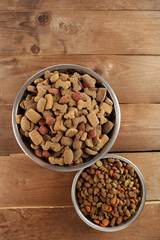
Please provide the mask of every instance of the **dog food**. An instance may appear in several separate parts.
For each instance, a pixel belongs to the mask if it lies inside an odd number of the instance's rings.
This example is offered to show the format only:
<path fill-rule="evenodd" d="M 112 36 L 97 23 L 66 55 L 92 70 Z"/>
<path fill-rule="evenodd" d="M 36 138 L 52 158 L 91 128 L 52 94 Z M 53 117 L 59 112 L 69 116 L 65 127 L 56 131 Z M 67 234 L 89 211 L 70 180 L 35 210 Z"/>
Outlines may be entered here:
<path fill-rule="evenodd" d="M 77 200 L 79 204 L 81 212 L 91 221 L 96 224 L 104 227 L 111 226 L 109 227 L 117 226 L 124 223 L 133 217 L 136 213 L 140 205 L 141 201 L 141 186 L 140 181 L 132 165 L 126 163 L 117 159 L 108 158 L 100 161 L 88 168 L 84 170 L 78 180 L 76 188 L 77 188 Z"/>
<path fill-rule="evenodd" d="M 24 136 L 37 156 L 52 164 L 71 166 L 82 163 L 89 160 L 99 152 L 107 143 L 110 137 L 110 133 L 114 126 L 113 102 L 109 97 L 106 89 L 95 79 L 88 74 L 80 75 L 79 73 L 69 70 L 64 73 L 57 71 L 52 72 L 46 71 L 44 76 L 35 80 L 31 85 L 27 87 L 26 96 L 20 104 L 21 110 L 16 119 L 17 124 L 19 124 L 21 134 Z"/>

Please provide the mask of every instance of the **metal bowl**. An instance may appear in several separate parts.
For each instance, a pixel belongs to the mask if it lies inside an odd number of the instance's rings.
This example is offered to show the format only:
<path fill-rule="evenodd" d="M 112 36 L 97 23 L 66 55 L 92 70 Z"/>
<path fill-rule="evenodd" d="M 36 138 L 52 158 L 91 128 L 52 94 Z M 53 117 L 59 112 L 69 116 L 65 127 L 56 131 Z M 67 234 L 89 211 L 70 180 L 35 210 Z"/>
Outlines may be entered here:
<path fill-rule="evenodd" d="M 121 120 L 120 109 L 119 104 L 116 96 L 114 92 L 110 86 L 100 75 L 93 71 L 89 69 L 82 66 L 67 64 L 60 64 L 62 65 L 57 65 L 46 68 L 37 73 L 30 78 L 29 79 L 23 86 L 20 90 L 15 100 L 12 111 L 12 125 L 15 136 L 17 141 L 19 145 L 26 155 L 32 159 L 34 161 L 42 166 L 52 170 L 67 172 L 81 170 L 79 169 L 85 168 L 91 165 L 97 161 L 105 155 L 110 150 L 114 143 L 117 137 L 119 131 L 120 125 L 120 118 Z M 80 73 L 87 73 L 94 77 L 100 83 L 105 87 L 108 89 L 108 93 L 114 104 L 114 120 L 115 118 L 114 124 L 115 124 L 110 136 L 110 140 L 98 154 L 90 160 L 89 161 L 82 164 L 68 167 L 60 166 L 56 166 L 46 162 L 36 156 L 26 140 L 23 139 L 19 131 L 18 125 L 16 123 L 16 115 L 20 113 L 22 111 L 19 105 L 26 95 L 26 90 L 28 86 L 29 85 L 37 78 L 41 77 L 45 72 L 46 70 L 53 71 L 57 70 L 61 72 L 68 70 L 71 70 L 76 71 Z"/>
<path fill-rule="evenodd" d="M 140 180 L 142 191 L 142 198 L 141 203 L 137 212 L 132 218 L 125 223 L 121 225 L 113 227 L 102 227 L 95 224 L 85 217 L 81 211 L 78 204 L 76 197 L 76 188 L 77 182 L 80 176 L 84 169 L 78 172 L 75 176 L 72 184 L 71 193 L 72 201 L 75 209 L 80 218 L 88 225 L 93 228 L 100 231 L 107 232 L 113 232 L 121 230 L 129 226 L 130 225 L 137 219 L 141 212 L 145 204 L 146 196 L 146 187 L 144 179 L 142 174 L 138 168 L 132 162 L 125 158 L 120 156 L 111 154 L 106 154 L 104 158 L 115 158 L 130 164 L 133 166 Z"/>

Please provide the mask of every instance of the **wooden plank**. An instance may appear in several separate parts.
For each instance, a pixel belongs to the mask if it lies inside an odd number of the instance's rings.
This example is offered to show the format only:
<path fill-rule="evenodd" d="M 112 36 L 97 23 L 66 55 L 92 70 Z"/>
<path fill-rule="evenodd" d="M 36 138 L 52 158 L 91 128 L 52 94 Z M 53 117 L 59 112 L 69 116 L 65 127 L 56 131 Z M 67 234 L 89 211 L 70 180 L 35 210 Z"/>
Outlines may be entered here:
<path fill-rule="evenodd" d="M 90 1 L 80 1 L 68 0 L 67 2 L 64 0 L 54 0 L 54 10 L 107 10 L 160 10 L 160 4 L 159 0 L 140 0 L 142 1 L 134 0 L 123 1 L 115 0 L 104 0 L 98 1 L 94 0 Z M 39 1 L 28 0 L 20 1 L 15 0 L 9 1 L 1 0 L 0 5 L 0 10 L 6 10 L 15 11 L 15 9 L 19 11 L 30 11 L 35 9 L 41 11 L 39 10 L 43 11 L 47 9 L 53 9 L 53 2 L 52 0 L 48 0 L 47 3 L 45 0 Z"/>
<path fill-rule="evenodd" d="M 160 135 L 160 114 L 159 116 L 160 108 L 160 104 L 121 104 L 120 106 L 122 115 L 122 119 L 120 131 L 117 139 L 111 151 L 141 151 L 160 150 L 160 141 L 159 143 Z M 11 123 L 11 115 L 12 105 L 0 106 L 0 127 L 5 130 L 1 130 L 0 146 L 1 146 L 0 150 L 0 154 L 4 154 L 21 153 L 20 147 L 18 145 L 13 134 Z"/>
<path fill-rule="evenodd" d="M 0 79 L 1 83 L 0 94 L 0 104 L 12 104 L 21 87 L 27 80 L 31 76 L 42 69 L 48 66 L 65 63 L 76 64 L 85 66 L 94 70 L 98 73 L 103 76 L 105 80 L 109 83 L 114 90 L 117 96 L 120 103 L 159 103 L 160 81 L 160 56 L 116 56 L 94 55 L 53 55 L 55 56 L 35 57 L 36 56 L 28 57 L 15 57 L 17 58 L 9 57 L 0 59 Z"/>
<path fill-rule="evenodd" d="M 0 180 L 0 190 L 1 194 L 0 199 L 0 207 L 19 207 L 42 206 L 68 206 L 72 205 L 70 194 L 73 178 L 75 174 L 74 172 L 70 173 L 61 173 L 49 170 L 44 168 L 40 166 L 35 163 L 24 154 L 15 154 L 8 156 L 0 156 L 0 171 L 1 175 Z M 145 178 L 147 191 L 147 200 L 151 201 L 160 200 L 160 193 L 156 190 L 159 188 L 160 176 L 160 167 L 159 163 L 160 153 L 124 153 L 119 155 L 126 157 L 131 160 L 140 170 Z"/>
<path fill-rule="evenodd" d="M 114 12 L 98 11 L 49 11 L 43 14 L 28 12 L 2 12 L 0 16 L 0 32 L 1 36 L 0 41 L 0 56 L 17 55 L 42 55 L 65 54 L 160 54 L 160 47 L 159 43 L 160 33 L 160 12 L 145 12 L 141 11 L 137 12 L 125 11 Z"/>
<path fill-rule="evenodd" d="M 34 240 L 41 239 L 45 240 L 52 239 L 65 239 L 70 240 L 74 239 L 79 240 L 83 238 L 85 240 L 91 239 L 95 240 L 100 239 L 105 239 L 107 234 L 107 238 L 114 240 L 120 239 L 127 240 L 129 235 L 129 240 L 144 240 L 144 239 L 148 240 L 152 239 L 159 240 L 160 232 L 159 223 L 160 219 L 160 215 L 156 213 L 160 212 L 160 204 L 155 204 L 151 205 L 146 205 L 143 211 L 137 220 L 129 227 L 121 231 L 113 233 L 107 233 L 98 231 L 91 228 L 84 223 L 78 216 L 73 208 L 61 209 L 6 209 L 0 210 L 0 230 L 1 240 L 10 239 L 8 240 L 27 239 Z"/>

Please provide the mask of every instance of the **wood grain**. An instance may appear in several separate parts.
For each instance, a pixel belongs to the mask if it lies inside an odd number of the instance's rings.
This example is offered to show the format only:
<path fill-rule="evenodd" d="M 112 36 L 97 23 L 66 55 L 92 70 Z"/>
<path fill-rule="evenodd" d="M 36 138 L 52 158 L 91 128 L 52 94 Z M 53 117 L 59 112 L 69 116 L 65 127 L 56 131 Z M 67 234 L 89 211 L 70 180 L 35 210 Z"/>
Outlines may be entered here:
<path fill-rule="evenodd" d="M 85 66 L 94 70 L 98 73 L 103 76 L 105 80 L 109 83 L 114 90 L 117 96 L 120 103 L 160 103 L 160 67 L 160 56 L 119 56 L 91 55 L 55 55 L 53 56 L 48 56 L 40 57 L 42 56 L 20 57 L 8 57 L 0 59 L 0 79 L 1 83 L 0 94 L 0 104 L 13 104 L 15 98 L 22 85 L 26 82 L 28 78 L 34 74 L 42 69 L 52 65 L 69 63 L 72 64 L 76 64 Z"/>
<path fill-rule="evenodd" d="M 61 209 L 16 209 L 0 210 L 0 230 L 1 240 L 6 240 L 28 239 L 32 240 L 43 239 L 43 240 L 54 239 L 69 240 L 74 239 L 79 240 L 83 238 L 85 240 L 91 239 L 95 240 L 108 238 L 114 240 L 121 239 L 126 240 L 130 239 L 131 240 L 148 240 L 152 239 L 155 240 L 159 240 L 160 232 L 159 224 L 160 220 L 160 215 L 156 213 L 160 212 L 160 204 L 155 204 L 153 205 L 146 205 L 138 219 L 129 227 L 121 231 L 113 233 L 107 233 L 98 231 L 91 228 L 84 223 L 78 216 L 73 208 Z"/>
<path fill-rule="evenodd" d="M 160 150 L 160 114 L 159 116 L 160 108 L 160 104 L 121 104 L 120 106 L 121 110 L 122 118 L 120 131 L 117 139 L 111 151 L 141 151 Z M 21 153 L 20 147 L 18 145 L 13 134 L 11 123 L 11 115 L 12 105 L 0 106 L 0 125 L 1 129 L 6 129 L 1 131 L 0 146 L 0 154 L 4 154 Z"/>
<path fill-rule="evenodd" d="M 117 12 L 95 11 L 48 11 L 43 13 L 23 12 L 2 12 L 0 16 L 0 31 L 1 35 L 0 42 L 1 47 L 0 52 L 0 56 L 32 55 L 30 54 L 39 55 L 68 54 L 160 54 L 160 47 L 159 43 L 160 33 L 160 12 L 148 12 L 143 11 L 135 12 L 127 11 L 123 12 L 121 11 Z"/>
<path fill-rule="evenodd" d="M 35 163 L 24 154 L 15 154 L 8 156 L 0 156 L 0 193 L 1 191 L 0 200 L 0 207 L 18 207 L 41 206 L 68 206 L 72 205 L 70 194 L 72 182 L 75 174 L 74 172 L 70 173 L 61 173 L 49 170 L 42 167 Z M 119 155 L 126 157 L 131 160 L 140 170 L 145 178 L 147 191 L 147 200 L 151 201 L 160 200 L 160 193 L 156 190 L 159 188 L 160 176 L 160 167 L 159 163 L 160 153 L 124 153 Z"/>
<path fill-rule="evenodd" d="M 140 0 L 142 1 L 136 0 L 121 1 L 119 0 L 104 0 L 98 1 L 94 0 L 90 1 L 89 0 L 85 1 L 80 0 L 78 1 L 70 0 L 64 1 L 66 0 L 54 0 L 54 5 L 52 0 L 45 1 L 45 0 L 38 1 L 36 0 L 27 0 L 19 1 L 15 0 L 9 1 L 11 0 L 4 1 L 6 0 L 1 0 L 0 3 L 0 9 L 3 10 L 7 10 L 14 11 L 15 9 L 19 11 L 30 11 L 35 9 L 41 11 L 48 9 L 61 10 L 65 9 L 66 10 L 160 10 L 160 4 L 159 0 Z"/>

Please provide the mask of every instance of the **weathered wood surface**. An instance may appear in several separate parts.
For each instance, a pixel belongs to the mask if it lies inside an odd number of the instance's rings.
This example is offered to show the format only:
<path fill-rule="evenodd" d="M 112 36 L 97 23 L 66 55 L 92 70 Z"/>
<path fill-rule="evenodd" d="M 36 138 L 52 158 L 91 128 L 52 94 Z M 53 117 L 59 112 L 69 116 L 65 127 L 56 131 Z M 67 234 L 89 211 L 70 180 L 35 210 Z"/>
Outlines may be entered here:
<path fill-rule="evenodd" d="M 49 170 L 44 168 L 40 166 L 35 163 L 24 154 L 13 154 L 9 156 L 1 156 L 0 159 L 0 193 L 0 207 L 19 207 L 42 206 L 71 206 L 72 204 L 70 195 L 72 182 L 76 172 L 68 173 L 61 173 Z M 146 198 L 150 201 L 153 200 L 160 200 L 160 193 L 156 190 L 159 188 L 160 176 L 160 170 L 159 163 L 160 153 L 121 153 L 120 155 L 125 157 L 131 160 L 139 168 L 143 175 L 146 182 L 147 194 Z"/>
<path fill-rule="evenodd" d="M 160 109 L 160 104 L 121 104 L 120 106 L 121 110 L 122 118 L 120 131 L 117 139 L 111 151 L 139 151 L 160 150 L 160 113 L 159 115 Z M 0 150 L 0 154 L 5 154 L 20 153 L 22 152 L 20 148 L 17 143 L 13 134 L 11 122 L 11 115 L 12 105 L 0 106 L 0 126 L 2 130 L 1 132 L 0 145 L 1 146 Z"/>
<path fill-rule="evenodd" d="M 159 0 L 140 0 L 142 1 L 136 0 L 121 1 L 119 0 L 103 0 L 99 1 L 95 0 L 89 1 L 91 0 L 84 0 L 86 1 L 81 0 L 77 1 L 73 0 L 54 0 L 54 2 L 51 0 L 46 1 L 44 0 L 25 0 L 21 1 L 15 0 L 1 0 L 0 5 L 0 10 L 21 11 L 19 10 L 28 11 L 35 10 L 44 11 L 44 9 L 48 9 L 49 10 L 51 9 L 63 11 L 64 10 L 157 10 L 155 11 L 160 10 L 160 4 Z"/>
<path fill-rule="evenodd" d="M 42 56 L 20 57 L 6 57 L 0 59 L 0 104 L 13 104 L 15 98 L 23 84 L 34 74 L 42 69 L 52 65 L 69 63 L 72 64 L 76 64 L 85 66 L 94 70 L 98 73 L 103 76 L 105 80 L 109 83 L 115 92 L 117 96 L 120 103 L 159 103 L 160 101 L 160 56 L 119 56 L 91 55 L 55 55 L 46 57 L 48 56 L 40 57 Z"/>
<path fill-rule="evenodd" d="M 143 211 L 138 219 L 129 227 L 121 231 L 113 233 L 107 233 L 98 231 L 91 228 L 84 223 L 77 215 L 73 208 L 45 209 L 0 209 L 0 240 L 6 240 L 28 239 L 32 240 L 43 239 L 43 240 L 54 239 L 70 240 L 74 239 L 79 240 L 83 238 L 85 240 L 91 239 L 95 240 L 100 239 L 106 239 L 106 237 L 113 240 L 121 239 L 126 240 L 130 239 L 131 240 L 159 240 L 160 232 L 159 224 L 160 220 L 160 215 L 156 213 L 160 212 L 160 204 L 151 204 L 145 206 Z"/>
<path fill-rule="evenodd" d="M 127 11 L 123 12 L 105 11 L 47 11 L 42 13 L 34 12 L 1 12 L 0 17 L 0 31 L 1 35 L 0 42 L 0 56 L 15 56 L 20 55 L 27 56 L 32 54 L 39 55 L 68 54 L 156 54 L 154 55 L 160 54 L 160 47 L 159 43 L 160 33 L 160 12 L 140 11 Z"/>

